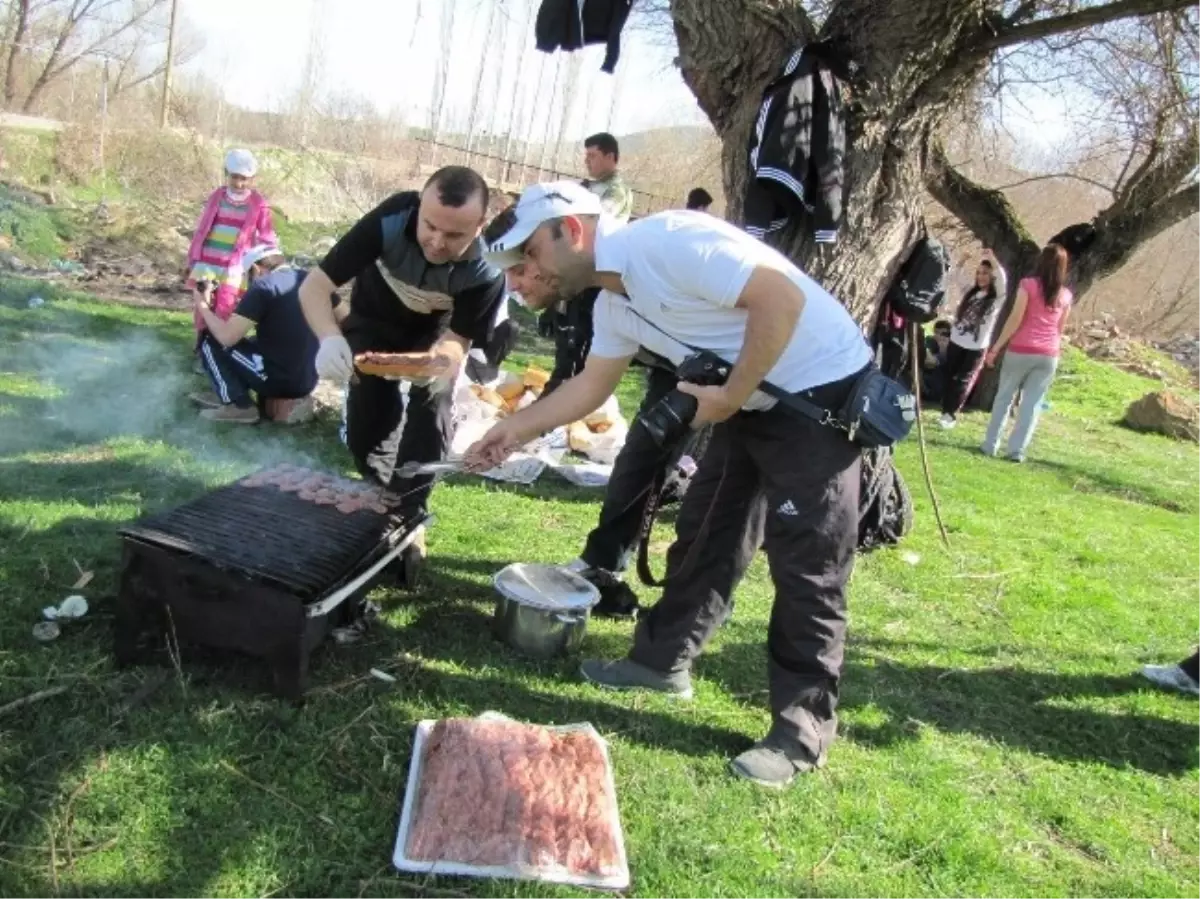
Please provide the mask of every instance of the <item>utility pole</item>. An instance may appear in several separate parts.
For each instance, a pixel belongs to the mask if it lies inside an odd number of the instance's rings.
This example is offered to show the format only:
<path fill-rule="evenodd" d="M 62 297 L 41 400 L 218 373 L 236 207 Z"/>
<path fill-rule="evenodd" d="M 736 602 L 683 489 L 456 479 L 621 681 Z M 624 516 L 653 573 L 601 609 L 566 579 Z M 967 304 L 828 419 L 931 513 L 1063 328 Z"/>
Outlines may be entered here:
<path fill-rule="evenodd" d="M 172 72 L 174 60 L 179 0 L 171 0 L 170 20 L 166 60 L 164 74 L 162 102 L 160 116 L 160 128 L 166 128 L 168 124 Z"/>

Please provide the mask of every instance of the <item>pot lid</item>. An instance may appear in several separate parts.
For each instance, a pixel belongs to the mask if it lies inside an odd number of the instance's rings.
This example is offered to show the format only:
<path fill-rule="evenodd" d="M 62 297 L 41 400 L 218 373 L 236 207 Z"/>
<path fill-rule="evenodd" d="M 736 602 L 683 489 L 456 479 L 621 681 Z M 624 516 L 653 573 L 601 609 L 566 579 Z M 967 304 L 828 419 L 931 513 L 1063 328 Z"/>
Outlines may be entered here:
<path fill-rule="evenodd" d="M 579 611 L 588 609 L 599 600 L 599 591 L 594 585 L 579 575 L 559 566 L 527 563 L 512 563 L 494 576 L 494 586 L 506 598 L 524 605 L 550 611 Z"/>

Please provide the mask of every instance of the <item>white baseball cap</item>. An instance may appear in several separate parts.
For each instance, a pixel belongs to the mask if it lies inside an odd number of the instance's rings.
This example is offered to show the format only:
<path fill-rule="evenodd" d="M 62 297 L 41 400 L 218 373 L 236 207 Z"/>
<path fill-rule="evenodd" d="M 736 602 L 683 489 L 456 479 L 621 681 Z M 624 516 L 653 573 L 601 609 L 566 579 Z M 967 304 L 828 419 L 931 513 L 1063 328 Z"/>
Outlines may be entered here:
<path fill-rule="evenodd" d="M 249 178 L 254 177 L 258 168 L 256 160 L 252 153 L 247 149 L 230 149 L 225 156 L 225 169 L 230 174 L 240 175 Z"/>
<path fill-rule="evenodd" d="M 484 256 L 489 263 L 501 269 L 507 269 L 523 260 L 522 246 L 541 224 L 554 219 L 575 215 L 599 215 L 603 212 L 599 197 L 578 183 L 569 181 L 559 181 L 532 185 L 523 191 L 514 209 L 515 219 L 511 227 L 491 244 Z"/>
<path fill-rule="evenodd" d="M 241 258 L 241 263 L 243 270 L 247 270 L 253 265 L 265 258 L 274 255 L 281 255 L 282 251 L 277 245 L 264 243 L 255 246 L 244 252 Z"/>

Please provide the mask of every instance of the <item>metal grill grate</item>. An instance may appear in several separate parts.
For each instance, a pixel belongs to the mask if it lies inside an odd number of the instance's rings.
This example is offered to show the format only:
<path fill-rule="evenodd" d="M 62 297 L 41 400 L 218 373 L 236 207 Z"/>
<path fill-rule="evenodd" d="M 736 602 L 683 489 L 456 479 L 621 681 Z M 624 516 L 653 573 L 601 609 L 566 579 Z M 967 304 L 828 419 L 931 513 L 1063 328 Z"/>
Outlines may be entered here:
<path fill-rule="evenodd" d="M 305 599 L 312 599 L 339 582 L 403 523 L 398 517 L 364 510 L 345 515 L 332 506 L 318 505 L 272 486 L 247 486 L 237 483 L 207 494 L 185 505 L 141 519 L 122 529 L 121 535 L 193 555 L 221 568 L 268 580 Z"/>

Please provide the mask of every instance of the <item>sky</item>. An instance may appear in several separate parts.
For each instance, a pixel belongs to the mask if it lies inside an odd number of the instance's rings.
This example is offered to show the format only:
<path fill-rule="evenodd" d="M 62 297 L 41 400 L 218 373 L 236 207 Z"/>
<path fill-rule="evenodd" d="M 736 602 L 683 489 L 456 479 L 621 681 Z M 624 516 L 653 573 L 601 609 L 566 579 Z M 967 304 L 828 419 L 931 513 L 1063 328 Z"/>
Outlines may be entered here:
<path fill-rule="evenodd" d="M 478 87 L 480 128 L 502 131 L 515 116 L 517 132 L 539 142 L 562 131 L 563 139 L 574 141 L 601 129 L 626 134 L 654 127 L 708 124 L 671 60 L 675 51 L 637 29 L 626 27 L 616 74 L 601 73 L 602 45 L 570 53 L 542 54 L 533 49 L 533 17 L 541 0 L 179 0 L 186 30 L 203 40 L 203 49 L 184 70 L 203 73 L 223 85 L 228 101 L 252 109 L 281 112 L 298 94 L 307 53 L 314 40 L 321 51 L 320 95 L 327 104 L 341 97 L 368 103 L 381 114 L 400 115 L 409 125 L 428 126 L 439 60 L 442 19 L 453 8 L 454 21 L 443 126 L 465 132 L 472 101 Z M 1004 127 L 1042 155 L 1070 136 L 1062 102 L 1037 91 L 1003 109 Z M 491 35 L 492 54 L 505 53 L 502 77 L 479 80 L 485 33 Z M 578 83 L 564 125 L 561 111 L 564 87 L 574 69 Z"/>
<path fill-rule="evenodd" d="M 617 74 L 601 73 L 604 47 L 589 47 L 575 53 L 544 54 L 533 50 L 533 23 L 525 12 L 536 9 L 537 0 L 501 0 L 495 18 L 489 21 L 494 0 L 298 0 L 179 0 L 186 29 L 202 39 L 205 47 L 184 71 L 203 72 L 223 84 L 229 101 L 257 110 L 281 110 L 298 92 L 314 26 L 323 61 L 320 82 L 324 98 L 355 96 L 370 102 L 380 113 L 399 113 L 412 125 L 427 124 L 438 66 L 442 18 L 452 6 L 455 13 L 446 106 L 450 124 L 465 125 L 478 84 L 481 96 L 480 119 L 485 125 L 512 117 L 515 78 L 520 73 L 516 106 L 518 121 L 535 134 L 558 131 L 564 86 L 573 65 L 578 70 L 576 91 L 563 137 L 572 140 L 601 129 L 627 133 L 658 126 L 702 124 L 706 121 L 671 61 L 671 54 L 640 34 L 626 28 Z M 492 35 L 492 54 L 500 53 L 502 30 L 507 48 L 503 78 L 478 82 L 485 32 Z M 518 67 L 520 50 L 529 48 L 524 69 Z M 535 105 L 542 114 L 532 118 L 521 114 Z M 558 76 L 553 114 L 548 98 Z"/>

